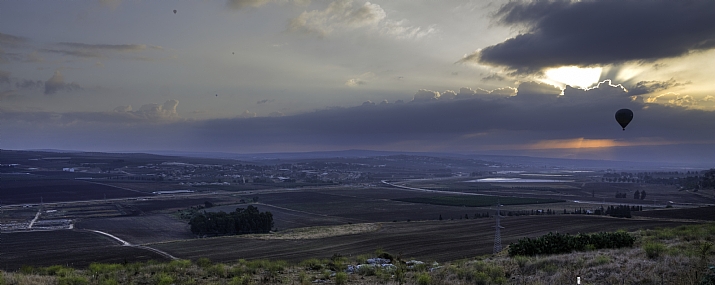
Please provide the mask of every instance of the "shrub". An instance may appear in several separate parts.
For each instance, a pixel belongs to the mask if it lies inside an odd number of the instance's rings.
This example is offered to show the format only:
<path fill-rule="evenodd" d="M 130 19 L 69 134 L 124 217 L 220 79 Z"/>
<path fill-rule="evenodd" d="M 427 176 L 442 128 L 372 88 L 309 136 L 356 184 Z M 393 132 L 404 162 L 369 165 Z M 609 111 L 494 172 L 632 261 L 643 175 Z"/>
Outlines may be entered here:
<path fill-rule="evenodd" d="M 301 271 L 298 276 L 298 280 L 301 285 L 308 285 L 312 283 L 310 279 L 307 274 L 303 271 Z"/>
<path fill-rule="evenodd" d="M 432 279 L 430 275 L 426 273 L 422 273 L 418 275 L 417 276 L 417 284 L 420 285 L 428 285 L 432 283 Z"/>
<path fill-rule="evenodd" d="M 157 283 L 155 284 L 162 285 L 169 285 L 174 283 L 174 279 L 169 275 L 165 273 L 161 273 L 157 275 L 156 280 L 157 278 Z"/>
<path fill-rule="evenodd" d="M 323 269 L 324 268 L 323 263 L 319 260 L 315 258 L 311 258 L 311 259 L 304 260 L 300 262 L 300 265 L 304 267 L 305 269 L 318 271 Z"/>
<path fill-rule="evenodd" d="M 239 277 L 238 276 L 233 278 L 232 279 L 229 283 L 229 285 L 248 285 L 252 283 L 252 278 L 248 275 L 244 275 Z"/>
<path fill-rule="evenodd" d="M 203 258 L 199 258 L 196 262 L 196 264 L 200 267 L 204 268 L 209 266 L 213 263 L 208 258 L 202 257 Z"/>
<path fill-rule="evenodd" d="M 377 272 L 376 266 L 365 265 L 361 265 L 357 270 L 356 273 L 360 275 L 367 276 L 372 276 L 376 275 L 376 270 Z"/>
<path fill-rule="evenodd" d="M 119 283 L 116 279 L 112 278 L 107 278 L 109 279 L 104 279 L 100 280 L 99 284 L 102 285 L 119 285 Z"/>
<path fill-rule="evenodd" d="M 336 285 L 343 285 L 347 283 L 348 277 L 347 273 L 343 272 L 337 272 L 335 276 L 335 281 Z"/>
<path fill-rule="evenodd" d="M 473 276 L 473 281 L 478 285 L 484 285 L 488 284 L 489 280 L 489 276 L 486 273 L 482 272 L 476 272 Z"/>
<path fill-rule="evenodd" d="M 593 260 L 591 264 L 592 266 L 596 266 L 606 264 L 611 262 L 611 258 L 609 256 L 603 255 L 597 255 Z"/>
<path fill-rule="evenodd" d="M 89 284 L 89 281 L 85 278 L 80 276 L 76 276 L 72 275 L 74 276 L 67 276 L 58 278 L 58 285 L 82 285 Z"/>
<path fill-rule="evenodd" d="M 509 249 L 509 255 L 512 256 L 522 255 L 531 256 L 539 254 L 555 254 L 568 253 L 576 250 L 581 251 L 608 248 L 632 247 L 635 242 L 635 238 L 628 233 L 619 231 L 619 232 L 588 234 L 580 234 L 576 236 L 572 236 L 567 234 L 552 233 L 533 239 L 527 238 L 521 239 L 515 243 L 510 244 Z"/>
<path fill-rule="evenodd" d="M 20 273 L 28 275 L 34 273 L 35 269 L 33 266 L 23 265 L 22 265 L 20 269 Z"/>
<path fill-rule="evenodd" d="M 661 255 L 666 251 L 666 248 L 664 244 L 657 242 L 648 242 L 643 245 L 643 248 L 648 258 L 654 259 L 659 257 Z"/>

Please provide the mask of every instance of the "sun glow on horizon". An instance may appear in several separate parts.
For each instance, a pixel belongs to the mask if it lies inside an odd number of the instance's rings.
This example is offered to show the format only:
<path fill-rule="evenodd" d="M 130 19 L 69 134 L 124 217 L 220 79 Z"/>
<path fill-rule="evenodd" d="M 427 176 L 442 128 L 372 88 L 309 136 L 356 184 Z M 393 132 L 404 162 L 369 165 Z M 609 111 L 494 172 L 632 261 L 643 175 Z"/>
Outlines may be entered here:
<path fill-rule="evenodd" d="M 584 68 L 573 66 L 563 66 L 558 68 L 553 68 L 545 71 L 546 78 L 546 82 L 554 84 L 554 83 L 563 86 L 568 85 L 573 87 L 586 88 L 590 87 L 599 82 L 602 70 L 602 67 Z"/>

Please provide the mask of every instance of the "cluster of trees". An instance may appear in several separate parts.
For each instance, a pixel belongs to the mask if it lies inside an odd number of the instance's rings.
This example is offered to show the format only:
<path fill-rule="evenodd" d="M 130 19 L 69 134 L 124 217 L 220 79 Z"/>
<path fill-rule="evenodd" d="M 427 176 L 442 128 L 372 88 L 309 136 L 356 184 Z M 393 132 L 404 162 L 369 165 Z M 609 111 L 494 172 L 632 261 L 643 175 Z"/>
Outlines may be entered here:
<path fill-rule="evenodd" d="M 576 209 L 569 214 L 581 214 L 592 215 L 590 214 L 599 215 L 609 215 L 615 217 L 625 217 L 630 218 L 631 216 L 630 212 L 635 211 L 642 211 L 642 206 L 635 206 L 620 205 L 616 206 L 610 206 L 607 208 L 598 208 L 592 211 L 588 210 L 583 210 L 582 208 Z M 567 210 L 565 208 L 563 214 L 567 214 Z"/>
<path fill-rule="evenodd" d="M 255 207 L 250 205 L 245 209 L 241 208 L 237 208 L 234 212 L 226 213 L 222 211 L 218 212 L 208 212 L 196 213 L 189 221 L 192 233 L 201 236 L 229 235 L 236 234 L 265 233 L 270 232 L 274 225 L 272 213 L 267 211 L 262 213 Z"/>
<path fill-rule="evenodd" d="M 509 216 L 516 216 L 535 215 L 554 215 L 557 213 L 556 212 L 550 209 L 546 209 L 548 210 L 532 210 L 508 211 L 506 215 Z"/>
<path fill-rule="evenodd" d="M 636 190 L 633 195 L 633 199 L 641 199 L 641 200 L 645 199 L 646 195 L 646 191 L 645 190 L 639 191 Z M 616 198 L 627 198 L 627 193 L 616 193 Z"/>
<path fill-rule="evenodd" d="M 486 213 L 475 213 L 473 216 L 474 219 L 481 218 L 489 218 L 490 216 L 488 212 L 484 212 Z M 465 214 L 464 216 L 460 216 L 459 220 L 460 219 L 470 219 L 469 214 Z M 443 218 L 441 214 L 440 214 L 438 219 L 441 220 L 443 220 Z M 454 218 L 451 219 L 454 220 Z"/>
<path fill-rule="evenodd" d="M 668 172 L 652 172 L 630 173 L 626 172 L 616 173 L 607 173 L 603 175 L 602 180 L 604 182 L 638 183 L 658 184 L 667 185 L 678 185 L 688 189 L 715 188 L 715 169 L 712 169 L 704 171 L 692 171 L 680 172 L 676 171 Z"/>
<path fill-rule="evenodd" d="M 636 239 L 626 232 L 604 232 L 593 234 L 581 234 L 574 236 L 558 233 L 554 234 L 550 232 L 549 234 L 533 239 L 527 238 L 521 239 L 515 243 L 509 244 L 509 256 L 533 256 L 539 254 L 556 254 L 569 253 L 573 251 L 578 251 L 611 248 L 632 247 Z"/>
<path fill-rule="evenodd" d="M 634 199 L 639 199 L 644 200 L 646 196 L 646 191 L 644 190 L 640 191 L 635 191 L 633 200 Z"/>
<path fill-rule="evenodd" d="M 618 217 L 631 218 L 631 211 L 636 209 L 636 206 L 628 207 L 630 206 L 625 205 L 621 205 L 615 206 L 615 207 L 612 205 L 605 209 L 605 213 L 603 214 L 608 215 L 614 217 Z"/>
<path fill-rule="evenodd" d="M 200 210 L 213 207 L 213 203 L 209 201 L 205 201 L 203 205 L 192 206 L 186 209 L 178 210 L 179 215 L 181 219 L 188 220 L 189 220 L 193 217 L 198 214 Z"/>

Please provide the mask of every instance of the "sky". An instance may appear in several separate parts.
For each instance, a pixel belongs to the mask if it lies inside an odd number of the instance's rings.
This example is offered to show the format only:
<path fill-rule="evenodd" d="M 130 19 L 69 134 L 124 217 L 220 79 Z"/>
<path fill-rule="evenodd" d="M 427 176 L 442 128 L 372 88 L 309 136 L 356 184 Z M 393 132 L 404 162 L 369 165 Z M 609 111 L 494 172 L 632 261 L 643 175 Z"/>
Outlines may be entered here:
<path fill-rule="evenodd" d="M 400 151 L 527 155 L 549 157 L 647 161 L 715 162 L 715 85 L 711 78 L 715 71 L 715 1 L 545 1 L 391 0 L 387 1 L 259 0 L 175 1 L 0 1 L 0 149 L 48 149 L 98 151 L 169 151 L 245 153 L 318 151 L 356 149 Z M 633 109 L 634 119 L 624 132 L 614 119 L 616 110 Z"/>

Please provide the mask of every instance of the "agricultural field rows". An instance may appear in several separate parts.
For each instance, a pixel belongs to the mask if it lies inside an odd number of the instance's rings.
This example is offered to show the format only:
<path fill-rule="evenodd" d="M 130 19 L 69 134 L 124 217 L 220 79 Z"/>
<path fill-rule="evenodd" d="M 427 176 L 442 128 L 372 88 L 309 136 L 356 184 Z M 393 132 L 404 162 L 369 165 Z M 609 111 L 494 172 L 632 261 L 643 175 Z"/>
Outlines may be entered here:
<path fill-rule="evenodd" d="M 326 258 L 336 253 L 345 256 L 357 255 L 372 252 L 378 249 L 400 254 L 404 257 L 425 260 L 445 261 L 491 253 L 494 239 L 493 220 L 489 219 L 469 220 L 412 222 L 383 223 L 378 231 L 316 239 L 282 240 L 261 240 L 237 236 L 209 238 L 151 244 L 151 246 L 181 258 L 196 259 L 204 256 L 216 261 L 234 261 L 238 259 L 280 259 L 292 261 L 298 261 L 313 257 Z M 648 220 L 634 220 L 575 215 L 563 215 L 561 216 L 534 216 L 506 218 L 502 220 L 502 243 L 506 245 L 525 236 L 535 236 L 553 232 L 572 233 L 570 234 L 593 232 L 677 226 L 685 223 Z"/>
<path fill-rule="evenodd" d="M 24 265 L 39 266 L 62 265 L 84 267 L 94 262 L 116 263 L 155 260 L 165 260 L 164 257 L 151 251 L 118 245 L 116 241 L 99 234 L 73 230 L 59 230 L 55 231 L 44 231 L 5 233 L 0 234 L 2 246 L 2 254 L 0 254 L 0 268 L 7 270 L 15 270 Z"/>

